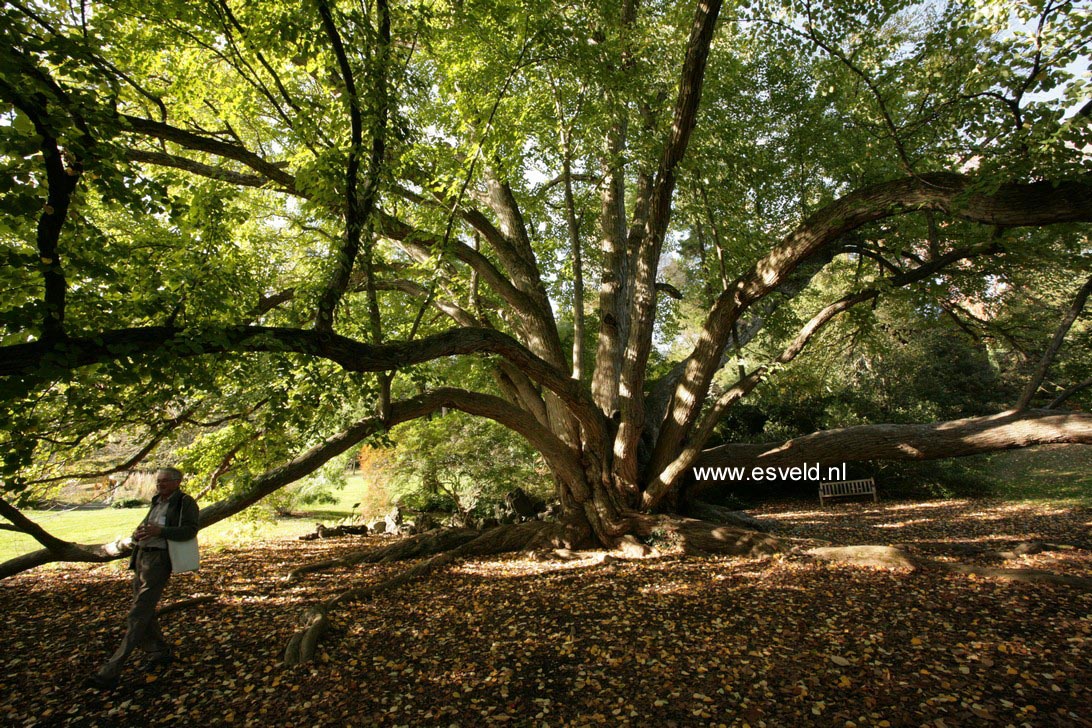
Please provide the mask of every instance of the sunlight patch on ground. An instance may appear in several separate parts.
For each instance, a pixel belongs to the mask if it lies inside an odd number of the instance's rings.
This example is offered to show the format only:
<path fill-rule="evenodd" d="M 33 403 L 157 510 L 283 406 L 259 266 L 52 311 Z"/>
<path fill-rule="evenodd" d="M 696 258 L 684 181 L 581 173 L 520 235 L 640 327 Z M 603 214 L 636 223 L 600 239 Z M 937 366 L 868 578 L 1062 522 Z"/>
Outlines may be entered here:
<path fill-rule="evenodd" d="M 576 553 L 578 557 L 570 560 L 560 560 L 540 561 L 521 556 L 483 560 L 465 561 L 450 567 L 453 573 L 482 576 L 512 576 L 563 572 L 598 565 L 606 552 L 602 551 L 584 551 Z"/>
<path fill-rule="evenodd" d="M 896 529 L 911 527 L 915 525 L 931 522 L 934 519 L 922 518 L 890 523 L 881 523 L 876 525 L 877 528 Z"/>

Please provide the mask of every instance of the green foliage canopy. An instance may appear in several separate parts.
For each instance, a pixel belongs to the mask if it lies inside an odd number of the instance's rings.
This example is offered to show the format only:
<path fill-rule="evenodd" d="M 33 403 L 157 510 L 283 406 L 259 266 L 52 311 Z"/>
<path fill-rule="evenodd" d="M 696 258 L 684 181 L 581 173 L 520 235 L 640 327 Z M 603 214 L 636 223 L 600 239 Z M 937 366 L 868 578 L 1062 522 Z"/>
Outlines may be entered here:
<path fill-rule="evenodd" d="M 1026 338 L 998 333 L 1044 326 L 1037 300 L 1066 300 L 1090 269 L 1086 229 L 1071 225 L 1046 226 L 1054 207 L 1035 217 L 1022 208 L 1011 225 L 986 225 L 981 202 L 1043 180 L 1077 201 L 1058 221 L 1087 219 L 1089 83 L 1085 73 L 1092 17 L 1065 2 L 746 2 L 708 5 L 535 0 L 528 2 L 165 2 L 10 3 L 0 10 L 0 183 L 4 212 L 0 219 L 0 348 L 48 353 L 0 378 L 0 434 L 4 489 L 15 492 L 72 474 L 113 441 L 132 443 L 130 463 L 154 452 L 182 451 L 197 476 L 222 493 L 242 493 L 271 468 L 370 415 L 385 429 L 422 404 L 456 404 L 521 432 L 578 494 L 581 481 L 616 484 L 616 500 L 632 499 L 688 442 L 709 401 L 735 381 L 734 366 L 712 379 L 729 339 L 746 372 L 779 373 L 772 363 L 818 308 L 843 295 L 883 300 L 875 315 L 854 308 L 830 335 L 956 316 L 954 304 L 988 302 L 989 320 L 963 323 L 992 338 L 994 362 L 1021 350 L 1007 377 L 1035 360 Z M 453 324 L 508 354 L 454 358 L 484 348 L 475 341 L 406 361 L 347 367 L 324 353 L 348 340 L 372 347 L 410 341 L 426 352 Z M 787 247 L 793 230 L 840 229 L 837 203 L 862 199 L 894 180 L 924 200 L 869 212 L 800 261 Z M 921 381 L 914 394 L 936 406 L 902 407 L 907 416 L 970 414 Z M 936 359 L 946 333 L 925 336 L 898 368 Z M 1087 348 L 1068 351 L 1057 371 L 1068 381 L 1088 375 Z M 568 385 L 577 331 L 590 374 Z M 85 351 L 104 346 L 86 366 L 64 342 L 78 339 Z M 116 335 L 157 331 L 154 347 Z M 760 292 L 733 309 L 731 287 Z M 669 283 L 682 298 L 655 294 L 656 283 Z M 796 366 L 825 366 L 818 356 Z"/>

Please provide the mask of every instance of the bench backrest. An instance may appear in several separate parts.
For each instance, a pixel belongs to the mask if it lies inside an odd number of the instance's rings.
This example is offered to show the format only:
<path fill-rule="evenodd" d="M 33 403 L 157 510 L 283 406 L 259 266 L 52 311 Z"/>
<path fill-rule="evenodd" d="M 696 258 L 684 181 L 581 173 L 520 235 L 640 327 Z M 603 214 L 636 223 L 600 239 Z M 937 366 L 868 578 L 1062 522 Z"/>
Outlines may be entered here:
<path fill-rule="evenodd" d="M 828 482 L 821 483 L 819 487 L 819 494 L 821 505 L 828 498 L 863 495 L 871 495 L 874 502 L 879 500 L 874 479 L 870 478 L 846 481 Z"/>
<path fill-rule="evenodd" d="M 821 494 L 830 496 L 864 494 L 875 492 L 875 484 L 872 478 L 847 481 L 832 482 L 820 483 L 820 490 Z"/>

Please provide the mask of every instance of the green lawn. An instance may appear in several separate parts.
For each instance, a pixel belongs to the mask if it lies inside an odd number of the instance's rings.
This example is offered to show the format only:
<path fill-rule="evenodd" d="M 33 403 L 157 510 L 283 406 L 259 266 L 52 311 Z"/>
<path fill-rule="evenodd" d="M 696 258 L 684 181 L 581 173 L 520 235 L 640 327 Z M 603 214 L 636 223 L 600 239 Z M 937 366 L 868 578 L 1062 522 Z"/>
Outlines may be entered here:
<path fill-rule="evenodd" d="M 219 546 L 255 540 L 267 540 L 296 537 L 314 530 L 316 523 L 334 524 L 352 513 L 352 506 L 361 500 L 363 481 L 360 477 L 351 476 L 345 488 L 335 494 L 338 500 L 333 504 L 320 504 L 302 508 L 299 516 L 278 518 L 274 520 L 253 517 L 247 512 L 213 525 L 201 531 L 202 547 L 215 549 Z M 129 535 L 147 511 L 143 508 L 123 509 L 104 508 L 100 509 L 40 510 L 25 510 L 24 514 L 54 535 L 62 539 L 82 543 L 104 543 Z M 37 542 L 27 535 L 0 529 L 0 562 L 39 548 Z"/>
<path fill-rule="evenodd" d="M 976 458 L 975 468 L 993 484 L 997 497 L 1011 501 L 1061 502 L 1092 507 L 1092 447 L 1085 445 L 1056 445 L 997 453 Z"/>

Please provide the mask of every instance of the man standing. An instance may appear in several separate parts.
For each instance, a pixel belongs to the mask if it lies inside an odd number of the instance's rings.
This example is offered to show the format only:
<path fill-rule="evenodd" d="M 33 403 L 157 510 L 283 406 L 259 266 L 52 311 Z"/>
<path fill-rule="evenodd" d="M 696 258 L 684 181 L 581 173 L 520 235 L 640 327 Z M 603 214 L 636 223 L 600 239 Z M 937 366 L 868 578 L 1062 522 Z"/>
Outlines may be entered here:
<path fill-rule="evenodd" d="M 127 620 L 127 629 L 121 645 L 104 665 L 86 681 L 88 686 L 103 689 L 115 688 L 124 663 L 135 648 L 140 647 L 149 655 L 149 665 L 154 669 L 166 668 L 174 660 L 169 645 L 164 639 L 156 615 L 156 607 L 172 570 L 166 541 L 188 541 L 197 535 L 199 509 L 194 498 L 180 491 L 182 473 L 174 468 L 162 468 L 157 472 L 156 481 L 157 494 L 153 497 L 151 508 L 132 536 L 134 547 L 129 566 L 134 571 L 133 582 L 134 599 Z"/>

